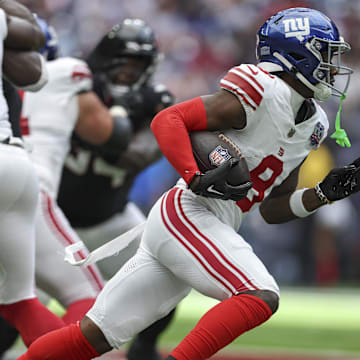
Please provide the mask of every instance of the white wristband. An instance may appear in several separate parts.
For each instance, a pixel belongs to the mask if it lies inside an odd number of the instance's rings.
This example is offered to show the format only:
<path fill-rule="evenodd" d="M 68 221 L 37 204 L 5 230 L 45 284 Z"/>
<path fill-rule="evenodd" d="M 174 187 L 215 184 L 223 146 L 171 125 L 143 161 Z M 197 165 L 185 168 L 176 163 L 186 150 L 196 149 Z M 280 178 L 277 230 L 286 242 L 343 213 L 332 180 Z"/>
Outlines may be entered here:
<path fill-rule="evenodd" d="M 291 194 L 289 202 L 290 208 L 294 215 L 301 218 L 306 217 L 315 212 L 316 210 L 309 212 L 304 206 L 302 198 L 304 193 L 307 189 L 308 188 L 304 188 L 304 189 L 297 190 Z"/>

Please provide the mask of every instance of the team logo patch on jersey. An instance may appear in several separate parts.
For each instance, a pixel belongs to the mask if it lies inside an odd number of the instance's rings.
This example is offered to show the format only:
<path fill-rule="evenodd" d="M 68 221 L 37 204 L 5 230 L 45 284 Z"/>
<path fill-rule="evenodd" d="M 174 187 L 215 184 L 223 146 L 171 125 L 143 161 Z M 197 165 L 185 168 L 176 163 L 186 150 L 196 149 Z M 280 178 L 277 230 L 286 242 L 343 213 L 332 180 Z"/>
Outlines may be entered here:
<path fill-rule="evenodd" d="M 315 148 L 319 148 L 318 147 L 322 138 L 323 137 L 325 128 L 324 127 L 321 123 L 322 122 L 317 122 L 314 128 L 314 130 L 311 136 L 310 137 L 311 146 Z"/>
<path fill-rule="evenodd" d="M 303 36 L 309 35 L 310 33 L 310 27 L 309 18 L 305 17 L 303 18 L 297 18 L 285 19 L 283 20 L 285 36 L 286 38 L 290 37 L 294 37 L 298 38 L 299 41 L 303 41 Z"/>
<path fill-rule="evenodd" d="M 225 161 L 230 159 L 231 157 L 227 149 L 224 148 L 220 145 L 218 145 L 209 155 L 209 159 L 212 165 L 219 166 Z"/>

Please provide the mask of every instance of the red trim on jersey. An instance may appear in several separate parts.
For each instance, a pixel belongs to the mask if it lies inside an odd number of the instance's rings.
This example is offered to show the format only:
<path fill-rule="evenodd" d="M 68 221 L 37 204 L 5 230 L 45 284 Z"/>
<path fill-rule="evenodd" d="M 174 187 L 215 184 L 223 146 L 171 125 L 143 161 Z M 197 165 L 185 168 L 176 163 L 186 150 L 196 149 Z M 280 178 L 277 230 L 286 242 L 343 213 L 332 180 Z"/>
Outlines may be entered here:
<path fill-rule="evenodd" d="M 47 208 L 46 209 L 50 216 L 52 223 L 62 238 L 70 245 L 74 243 L 70 235 L 69 236 L 63 228 L 62 230 L 62 226 L 61 221 L 58 220 L 56 216 L 55 212 L 53 208 L 52 199 L 44 192 L 42 192 L 46 199 L 47 204 Z M 95 281 L 95 282 L 98 288 L 98 290 L 102 290 L 103 286 L 103 282 L 102 280 L 97 273 L 96 268 L 95 270 L 93 266 L 89 266 L 87 267 L 82 269 L 85 273 L 90 272 L 90 279 L 96 280 Z M 86 256 L 80 251 L 78 253 L 81 259 L 85 259 Z"/>
<path fill-rule="evenodd" d="M 251 75 L 243 70 L 239 67 L 236 67 L 235 70 L 241 73 L 247 77 L 257 85 L 261 90 L 262 91 L 264 91 L 264 89 L 262 85 L 254 78 L 255 77 Z M 253 70 L 252 73 L 254 74 Z"/>
<path fill-rule="evenodd" d="M 192 148 L 188 132 L 207 129 L 207 121 L 205 108 L 201 98 L 199 97 L 194 99 L 175 105 L 163 110 L 156 115 L 152 121 L 151 128 L 155 136 L 160 148 L 164 155 L 172 165 L 188 184 L 196 173 L 200 171 L 193 155 Z"/>
<path fill-rule="evenodd" d="M 235 85 L 245 92 L 254 103 L 258 106 L 259 106 L 262 99 L 262 94 L 248 81 L 237 74 L 232 72 L 230 72 L 223 78 L 226 80 Z M 241 71 L 239 71 L 245 74 L 247 74 L 245 72 Z M 250 75 L 247 76 L 251 77 Z"/>
<path fill-rule="evenodd" d="M 167 221 L 163 215 L 163 220 L 167 227 L 180 242 L 191 252 L 207 271 L 211 276 L 215 278 L 234 295 L 234 291 L 219 277 L 226 279 L 236 291 L 235 293 L 257 289 L 258 289 L 248 278 L 242 271 L 238 269 L 222 254 L 221 250 L 194 225 L 185 214 L 180 201 L 183 190 L 173 188 L 168 194 L 166 200 L 166 212 L 170 223 L 202 256 L 210 266 L 211 270 L 196 254 L 195 251 L 191 249 L 189 245 L 177 235 L 169 229 L 170 225 L 166 223 Z M 177 205 L 180 211 L 177 210 L 175 203 L 177 194 Z M 230 268 L 240 275 L 241 280 Z M 252 289 L 251 290 L 247 284 L 251 285 Z M 220 258 L 224 261 L 222 262 L 218 259 Z"/>
<path fill-rule="evenodd" d="M 19 123 L 22 136 L 23 135 L 29 135 L 30 133 L 29 118 L 24 118 L 21 111 L 20 118 L 20 123 Z M 23 90 L 18 90 L 18 91 L 21 101 L 22 104 L 24 99 L 25 94 Z"/>
<path fill-rule="evenodd" d="M 240 93 L 237 89 L 235 89 L 230 86 L 223 83 L 221 83 L 221 87 L 224 88 L 228 89 L 229 91 L 234 92 L 242 98 L 242 100 L 254 110 L 256 110 L 256 107 L 251 104 L 246 98 L 244 95 L 245 94 Z"/>
<path fill-rule="evenodd" d="M 84 79 L 92 79 L 92 74 L 88 72 L 77 71 L 73 71 L 72 76 L 71 76 L 73 80 L 78 81 L 80 81 Z"/>

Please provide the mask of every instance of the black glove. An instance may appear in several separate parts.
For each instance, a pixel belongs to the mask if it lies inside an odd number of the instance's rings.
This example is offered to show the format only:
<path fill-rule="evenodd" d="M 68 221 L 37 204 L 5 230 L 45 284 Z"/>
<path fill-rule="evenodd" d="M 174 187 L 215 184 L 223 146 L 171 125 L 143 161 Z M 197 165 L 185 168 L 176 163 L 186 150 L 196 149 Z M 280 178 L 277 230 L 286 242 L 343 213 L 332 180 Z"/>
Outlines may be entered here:
<path fill-rule="evenodd" d="M 127 110 L 129 117 L 137 129 L 142 126 L 146 120 L 151 120 L 158 112 L 174 103 L 174 96 L 162 85 L 152 86 L 148 85 L 142 87 L 137 91 L 130 91 L 117 98 L 113 98 L 113 105 L 121 105 Z"/>
<path fill-rule="evenodd" d="M 195 176 L 189 185 L 191 189 L 195 194 L 207 197 L 220 199 L 225 200 L 231 200 L 238 201 L 246 197 L 248 190 L 252 187 L 253 183 L 252 182 L 248 182 L 235 186 L 233 186 L 227 183 L 226 178 L 229 172 L 232 168 L 238 164 L 239 160 L 234 158 L 229 159 L 231 160 L 226 161 L 218 167 L 212 170 L 207 171 L 207 172 L 199 177 L 199 182 L 195 185 L 191 186 L 197 177 Z"/>
<path fill-rule="evenodd" d="M 315 187 L 315 189 L 319 197 L 324 203 L 339 200 L 349 196 L 359 191 L 360 189 L 360 167 L 357 167 L 356 164 L 360 165 L 360 159 L 357 159 L 351 164 L 342 168 L 338 168 L 332 169 L 322 182 L 320 182 L 317 186 L 321 191 Z M 323 193 L 326 198 L 321 197 Z"/>

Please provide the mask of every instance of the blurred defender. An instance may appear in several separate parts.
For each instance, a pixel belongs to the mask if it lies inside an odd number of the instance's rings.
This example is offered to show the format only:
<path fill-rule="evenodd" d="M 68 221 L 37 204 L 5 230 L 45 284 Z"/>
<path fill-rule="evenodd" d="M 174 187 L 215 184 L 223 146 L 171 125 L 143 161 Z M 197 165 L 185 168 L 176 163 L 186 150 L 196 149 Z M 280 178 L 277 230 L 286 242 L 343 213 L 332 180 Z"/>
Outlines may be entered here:
<path fill-rule="evenodd" d="M 161 153 L 149 126 L 151 120 L 155 114 L 173 103 L 173 96 L 162 84 L 154 85 L 151 81 L 160 57 L 152 29 L 140 19 L 125 19 L 104 36 L 89 56 L 87 61 L 94 77 L 94 89 L 105 105 L 125 117 L 131 130 L 131 139 L 126 149 L 119 148 L 117 154 L 103 154 L 100 148 L 95 149 L 82 139 L 75 135 L 73 139 L 71 152 L 67 158 L 61 181 L 58 200 L 60 206 L 80 237 L 91 250 L 125 232 L 145 220 L 145 216 L 135 204 L 128 202 L 129 191 L 137 174 L 149 165 L 160 158 Z M 173 312 L 157 324 L 139 335 L 132 345 L 127 355 L 129 360 L 140 359 L 146 355 L 147 359 L 159 359 L 155 345 L 158 336 L 171 320 Z M 140 240 L 140 236 L 117 256 L 110 257 L 99 263 L 100 270 L 106 278 L 112 277 L 127 260 L 136 253 Z"/>

